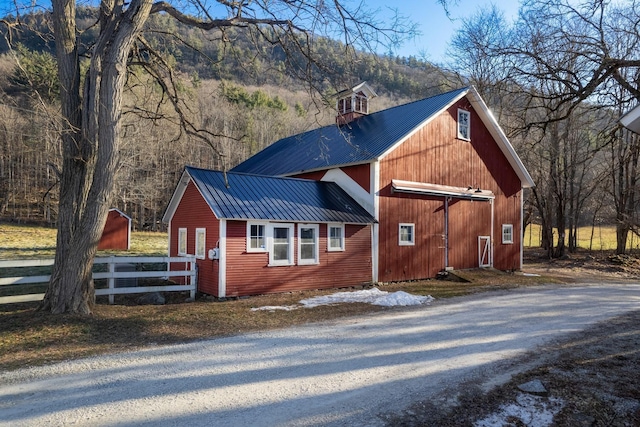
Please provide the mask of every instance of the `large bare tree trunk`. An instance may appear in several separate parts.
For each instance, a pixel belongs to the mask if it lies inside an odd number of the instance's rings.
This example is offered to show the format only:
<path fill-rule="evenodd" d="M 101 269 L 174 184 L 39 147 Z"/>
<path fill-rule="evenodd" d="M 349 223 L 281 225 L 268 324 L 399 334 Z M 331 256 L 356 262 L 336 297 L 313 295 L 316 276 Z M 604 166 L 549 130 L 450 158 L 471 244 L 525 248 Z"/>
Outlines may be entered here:
<path fill-rule="evenodd" d="M 99 240 L 106 221 L 118 159 L 121 107 L 127 67 L 127 60 L 132 46 L 151 10 L 152 0 L 133 0 L 125 11 L 114 0 L 104 0 L 101 5 L 100 34 L 94 47 L 82 97 L 80 95 L 80 70 L 75 29 L 75 0 L 53 0 L 53 17 L 61 92 L 62 112 L 66 121 L 62 137 L 63 149 L 63 169 L 60 187 L 60 208 L 55 261 L 49 285 L 40 309 L 54 313 L 70 313 L 90 314 L 94 303 L 94 289 L 91 272 Z"/>

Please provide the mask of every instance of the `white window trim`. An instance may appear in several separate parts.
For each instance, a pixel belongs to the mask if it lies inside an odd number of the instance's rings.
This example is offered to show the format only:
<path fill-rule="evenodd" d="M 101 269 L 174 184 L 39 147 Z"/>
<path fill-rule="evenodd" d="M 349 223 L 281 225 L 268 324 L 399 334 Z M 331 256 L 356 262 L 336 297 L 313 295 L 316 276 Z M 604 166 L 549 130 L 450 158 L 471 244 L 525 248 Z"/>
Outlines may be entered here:
<path fill-rule="evenodd" d="M 178 256 L 186 256 L 187 254 L 187 228 L 179 228 L 178 231 L 177 253 Z M 184 241 L 184 250 L 181 251 L 182 247 L 181 242 Z"/>
<path fill-rule="evenodd" d="M 319 224 L 298 224 L 298 242 L 297 249 L 298 265 L 315 265 L 319 264 Z M 301 230 L 304 228 L 309 228 L 314 230 L 314 259 L 302 259 L 302 247 Z"/>
<path fill-rule="evenodd" d="M 399 223 L 398 232 L 398 242 L 399 246 L 414 246 L 415 244 L 415 224 L 413 223 Z M 411 240 L 409 241 L 403 241 L 402 239 L 402 235 L 401 231 L 403 227 L 411 227 Z"/>
<path fill-rule="evenodd" d="M 502 243 L 505 244 L 512 244 L 514 243 L 513 226 L 512 224 L 503 224 L 502 227 Z M 509 234 L 504 234 L 507 233 Z"/>
<path fill-rule="evenodd" d="M 274 223 L 269 225 L 267 229 L 268 248 L 269 254 L 269 266 L 287 266 L 294 265 L 294 224 L 282 223 Z M 274 240 L 274 228 L 289 228 L 288 239 L 288 260 L 274 260 L 273 257 L 274 252 L 273 248 Z"/>
<path fill-rule="evenodd" d="M 327 252 L 336 252 L 345 251 L 345 225 L 338 223 L 328 223 L 327 226 Z M 340 229 L 341 237 L 341 247 L 331 247 L 331 228 L 336 228 Z"/>
<path fill-rule="evenodd" d="M 458 111 L 456 119 L 457 138 L 462 140 L 469 141 L 471 140 L 470 129 L 471 131 L 471 125 L 470 123 L 471 119 L 471 115 L 469 111 L 467 110 L 462 109 L 458 109 Z M 463 113 L 467 115 L 467 137 L 465 137 L 460 133 L 461 126 L 459 118 L 461 113 Z"/>
<path fill-rule="evenodd" d="M 268 223 L 266 222 L 248 221 L 246 231 L 246 251 L 249 253 L 264 253 L 268 251 L 268 240 L 267 235 Z M 264 228 L 264 247 L 260 248 L 251 248 L 251 225 L 261 226 L 265 227 Z"/>
<path fill-rule="evenodd" d="M 205 259 L 206 255 L 206 228 L 195 228 L 195 257 L 198 259 Z M 200 245 L 202 247 L 202 253 L 199 252 Z M 202 239 L 202 246 L 200 243 L 200 239 Z"/>

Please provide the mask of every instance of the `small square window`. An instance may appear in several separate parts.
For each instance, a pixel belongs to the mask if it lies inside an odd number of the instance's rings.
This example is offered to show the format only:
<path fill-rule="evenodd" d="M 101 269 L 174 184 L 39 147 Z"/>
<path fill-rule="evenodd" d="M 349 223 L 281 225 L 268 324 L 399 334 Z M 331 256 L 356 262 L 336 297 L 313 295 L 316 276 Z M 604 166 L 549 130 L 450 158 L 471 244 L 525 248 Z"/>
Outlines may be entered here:
<path fill-rule="evenodd" d="M 503 224 L 502 227 L 502 243 L 505 244 L 512 244 L 514 243 L 513 236 L 513 225 L 511 224 Z"/>
<path fill-rule="evenodd" d="M 261 223 L 247 222 L 247 252 L 267 252 L 266 239 L 266 224 Z"/>
<path fill-rule="evenodd" d="M 415 224 L 401 223 L 399 226 L 399 245 L 404 246 L 411 245 L 415 245 Z"/>
<path fill-rule="evenodd" d="M 328 246 L 327 251 L 344 251 L 344 225 L 334 225 L 330 224 L 328 227 Z"/>
<path fill-rule="evenodd" d="M 187 255 L 187 229 L 185 228 L 179 228 L 178 231 L 178 247 L 177 254 L 180 255 Z"/>
<path fill-rule="evenodd" d="M 469 111 L 458 109 L 457 132 L 457 137 L 464 140 L 469 141 L 470 139 L 470 115 Z"/>
<path fill-rule="evenodd" d="M 206 246 L 206 228 L 197 228 L 195 233 L 195 254 L 196 258 L 203 259 L 205 258 Z"/>

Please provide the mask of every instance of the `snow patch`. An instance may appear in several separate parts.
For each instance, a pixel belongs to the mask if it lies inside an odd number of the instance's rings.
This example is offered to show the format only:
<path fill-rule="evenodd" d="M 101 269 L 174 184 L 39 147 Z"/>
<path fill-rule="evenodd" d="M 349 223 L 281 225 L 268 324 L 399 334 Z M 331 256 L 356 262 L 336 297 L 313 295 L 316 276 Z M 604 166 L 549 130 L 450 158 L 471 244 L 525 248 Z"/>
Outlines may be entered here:
<path fill-rule="evenodd" d="M 425 304 L 432 302 L 434 298 L 430 296 L 413 295 L 403 291 L 399 291 L 391 293 L 379 290 L 377 287 L 371 289 L 348 292 L 338 292 L 333 294 L 304 299 L 298 302 L 305 308 L 311 308 L 326 305 L 345 303 L 368 303 L 374 305 L 390 307 L 395 306 L 409 306 Z M 268 311 L 283 310 L 294 310 L 301 306 L 269 306 L 251 308 L 252 311 L 264 310 Z"/>
<path fill-rule="evenodd" d="M 514 425 L 514 418 L 520 421 L 528 427 L 546 427 L 551 426 L 554 416 L 559 413 L 564 405 L 564 401 L 559 398 L 545 398 L 531 395 L 519 394 L 516 398 L 516 402 L 507 405 L 503 405 L 499 408 L 498 412 L 475 422 L 473 427 L 493 427 L 507 425 Z"/>

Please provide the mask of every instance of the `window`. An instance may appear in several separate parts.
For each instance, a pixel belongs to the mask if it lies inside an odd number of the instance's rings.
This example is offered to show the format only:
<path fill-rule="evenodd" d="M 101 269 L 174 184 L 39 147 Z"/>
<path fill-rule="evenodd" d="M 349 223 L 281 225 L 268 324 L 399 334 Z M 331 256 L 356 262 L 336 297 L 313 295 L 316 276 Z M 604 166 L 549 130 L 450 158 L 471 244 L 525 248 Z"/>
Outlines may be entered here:
<path fill-rule="evenodd" d="M 502 243 L 505 244 L 512 244 L 514 243 L 513 238 L 513 225 L 511 224 L 503 224 L 502 227 Z"/>
<path fill-rule="evenodd" d="M 403 246 L 406 245 L 415 245 L 415 238 L 414 234 L 415 224 L 401 223 L 399 226 L 399 245 Z"/>
<path fill-rule="evenodd" d="M 318 243 L 319 225 L 298 224 L 298 265 L 313 264 L 318 264 L 319 260 L 319 247 Z"/>
<path fill-rule="evenodd" d="M 458 109 L 457 134 L 457 138 L 469 141 L 470 139 L 470 115 L 469 111 Z"/>
<path fill-rule="evenodd" d="M 247 252 L 267 252 L 266 235 L 266 225 L 262 223 L 257 223 L 247 222 Z"/>
<path fill-rule="evenodd" d="M 273 225 L 270 229 L 271 234 L 270 239 L 269 264 L 272 265 L 293 265 L 293 231 L 294 229 L 292 224 L 280 224 L 278 225 Z"/>
<path fill-rule="evenodd" d="M 344 225 L 338 224 L 334 225 L 329 223 L 328 228 L 328 246 L 327 251 L 345 251 L 344 238 Z"/>
<path fill-rule="evenodd" d="M 195 235 L 195 254 L 196 258 L 203 259 L 205 258 L 206 236 L 206 228 L 196 228 Z"/>
<path fill-rule="evenodd" d="M 187 255 L 187 229 L 185 228 L 179 228 L 178 231 L 178 255 Z"/>

